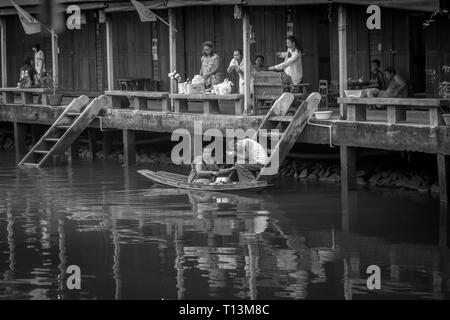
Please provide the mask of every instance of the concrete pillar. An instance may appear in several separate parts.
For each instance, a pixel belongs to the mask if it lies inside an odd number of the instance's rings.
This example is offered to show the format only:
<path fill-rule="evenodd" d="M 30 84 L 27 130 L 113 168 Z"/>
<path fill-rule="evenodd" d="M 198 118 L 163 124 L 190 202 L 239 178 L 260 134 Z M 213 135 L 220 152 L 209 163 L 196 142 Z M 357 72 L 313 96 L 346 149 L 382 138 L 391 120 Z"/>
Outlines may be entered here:
<path fill-rule="evenodd" d="M 438 153 L 437 156 L 438 178 L 439 189 L 440 195 L 440 200 L 446 202 L 448 202 L 449 198 L 449 184 L 448 186 L 449 178 L 449 156 L 442 154 Z"/>
<path fill-rule="evenodd" d="M 132 130 L 123 129 L 123 135 L 124 157 L 124 166 L 128 166 L 137 164 L 136 163 L 136 149 L 135 132 Z"/>
<path fill-rule="evenodd" d="M 17 161 L 20 161 L 26 153 L 25 143 L 26 137 L 26 124 L 14 122 L 14 135 L 15 147 L 16 157 Z"/>
<path fill-rule="evenodd" d="M 356 190 L 356 148 L 347 146 L 345 145 L 341 145 L 340 148 L 341 173 L 341 187 L 350 190 Z"/>
<path fill-rule="evenodd" d="M 96 133 L 95 129 L 88 129 L 88 141 L 90 156 L 90 160 L 94 160 L 96 158 L 97 146 L 97 131 Z"/>
<path fill-rule="evenodd" d="M 448 236 L 448 213 L 449 211 L 448 202 L 442 201 L 440 203 L 439 230 L 439 246 L 443 248 L 447 248 Z"/>
<path fill-rule="evenodd" d="M 32 144 L 34 145 L 38 142 L 41 137 L 40 130 L 38 125 L 30 124 L 31 132 Z"/>
<path fill-rule="evenodd" d="M 108 90 L 114 90 L 114 77 L 113 50 L 113 44 L 112 23 L 111 18 L 108 14 L 106 17 L 106 44 L 107 66 L 107 76 Z"/>
<path fill-rule="evenodd" d="M 102 138 L 103 154 L 106 159 L 112 152 L 112 151 L 113 131 L 105 131 L 103 132 L 102 133 L 103 137 Z"/>
<path fill-rule="evenodd" d="M 79 159 L 79 155 L 78 148 L 79 147 L 78 140 L 75 140 L 71 145 L 69 149 L 70 150 L 69 155 L 70 160 L 77 160 Z"/>
<path fill-rule="evenodd" d="M 7 55 L 6 34 L 6 17 L 4 16 L 0 18 L 0 59 L 1 69 L 2 87 L 7 87 Z"/>
<path fill-rule="evenodd" d="M 356 191 L 350 191 L 345 188 L 341 188 L 341 220 L 342 228 L 343 232 L 351 232 L 355 229 L 357 220 L 357 196 Z"/>
<path fill-rule="evenodd" d="M 339 85 L 340 97 L 344 97 L 344 92 L 347 88 L 347 32 L 346 34 L 347 26 L 347 17 L 346 8 L 344 4 L 340 4 L 338 10 L 338 33 L 339 71 Z M 340 106 L 340 119 L 346 119 L 346 107 L 343 103 Z"/>

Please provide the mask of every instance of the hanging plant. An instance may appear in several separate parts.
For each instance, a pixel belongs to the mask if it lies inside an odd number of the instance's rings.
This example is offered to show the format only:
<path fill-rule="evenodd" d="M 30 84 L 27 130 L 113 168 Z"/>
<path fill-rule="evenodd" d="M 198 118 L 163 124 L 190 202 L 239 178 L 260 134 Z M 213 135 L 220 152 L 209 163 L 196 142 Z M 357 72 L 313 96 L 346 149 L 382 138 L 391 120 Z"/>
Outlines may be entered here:
<path fill-rule="evenodd" d="M 448 10 L 446 9 L 438 9 L 434 11 L 433 11 L 429 18 L 422 23 L 424 29 L 428 27 L 433 23 L 436 21 L 436 17 L 441 16 L 445 16 L 446 14 L 449 19 L 450 17 L 450 15 Z"/>

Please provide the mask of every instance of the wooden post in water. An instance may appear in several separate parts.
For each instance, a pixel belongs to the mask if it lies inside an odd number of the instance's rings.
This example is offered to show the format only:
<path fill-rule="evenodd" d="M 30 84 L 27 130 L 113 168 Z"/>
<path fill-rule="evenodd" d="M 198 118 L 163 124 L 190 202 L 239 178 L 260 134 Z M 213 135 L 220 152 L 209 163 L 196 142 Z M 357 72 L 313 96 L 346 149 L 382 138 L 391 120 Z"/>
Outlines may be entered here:
<path fill-rule="evenodd" d="M 244 89 L 244 114 L 248 114 L 248 107 L 250 104 L 250 98 L 251 100 L 250 93 L 251 64 L 250 53 L 250 25 L 249 16 L 247 8 L 244 7 L 242 8 L 243 12 L 242 20 L 243 32 L 243 56 L 245 69 L 244 70 L 244 80 L 245 84 Z"/>
<path fill-rule="evenodd" d="M 346 7 L 340 3 L 338 11 L 338 32 L 339 54 L 339 94 L 341 98 L 344 97 L 344 92 L 347 88 L 347 39 L 346 35 L 347 21 Z M 345 104 L 340 104 L 340 119 L 346 119 L 346 108 Z"/>
<path fill-rule="evenodd" d="M 112 149 L 113 133 L 112 131 L 103 131 L 102 134 L 103 135 L 102 140 L 103 151 L 103 155 L 105 159 L 112 153 Z"/>
<path fill-rule="evenodd" d="M 70 160 L 75 160 L 79 159 L 78 142 L 76 139 L 71 145 L 70 147 L 70 151 L 69 156 L 70 156 Z"/>
<path fill-rule="evenodd" d="M 348 190 L 352 190 L 356 189 L 356 148 L 347 146 L 345 145 L 341 145 L 340 148 L 341 175 L 341 188 L 344 188 Z"/>
<path fill-rule="evenodd" d="M 438 179 L 439 188 L 440 196 L 440 201 L 447 202 L 448 202 L 449 198 L 449 173 L 450 167 L 449 156 L 437 152 Z"/>
<path fill-rule="evenodd" d="M 114 90 L 114 86 L 113 59 L 113 41 L 112 26 L 111 17 L 108 15 L 106 15 L 106 43 L 107 65 L 107 76 L 108 90 Z"/>
<path fill-rule="evenodd" d="M 124 157 L 124 166 L 128 166 L 137 164 L 136 163 L 136 149 L 135 136 L 135 132 L 132 130 L 123 129 L 123 135 Z"/>
<path fill-rule="evenodd" d="M 89 160 L 93 160 L 96 158 L 97 144 L 97 140 L 96 133 L 95 129 L 88 129 L 88 141 L 89 151 L 90 155 Z"/>
<path fill-rule="evenodd" d="M 22 157 L 26 154 L 25 144 L 26 134 L 26 125 L 22 123 L 14 122 L 14 133 L 15 149 L 16 157 L 17 161 L 20 161 Z"/>
<path fill-rule="evenodd" d="M 0 43 L 1 69 L 1 74 L 2 86 L 3 88 L 7 87 L 7 56 L 6 35 L 6 18 L 1 16 L 0 21 Z"/>

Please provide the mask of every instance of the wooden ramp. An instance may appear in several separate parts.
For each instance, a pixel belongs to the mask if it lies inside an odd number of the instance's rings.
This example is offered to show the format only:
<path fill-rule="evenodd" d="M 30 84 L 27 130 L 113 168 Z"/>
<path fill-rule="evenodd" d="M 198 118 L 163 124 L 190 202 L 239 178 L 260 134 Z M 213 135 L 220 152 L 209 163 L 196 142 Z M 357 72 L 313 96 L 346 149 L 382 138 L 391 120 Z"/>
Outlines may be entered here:
<path fill-rule="evenodd" d="M 260 144 L 265 147 L 269 156 L 269 164 L 262 168 L 257 179 L 265 181 L 269 180 L 271 176 L 276 175 L 280 166 L 306 126 L 309 118 L 313 116 L 319 105 L 321 98 L 319 93 L 315 92 L 310 94 L 306 100 L 298 107 L 293 116 L 286 116 L 286 115 L 295 97 L 289 93 L 285 93 L 276 101 L 267 114 L 258 128 L 256 135 Z"/>
<path fill-rule="evenodd" d="M 107 98 L 103 95 L 95 98 L 88 106 L 89 98 L 84 95 L 73 100 L 48 130 L 41 138 L 31 149 L 25 157 L 19 162 L 19 166 L 37 167 L 41 167 L 54 155 L 64 153 L 83 131 L 85 130 L 98 114 L 100 110 L 108 104 Z"/>

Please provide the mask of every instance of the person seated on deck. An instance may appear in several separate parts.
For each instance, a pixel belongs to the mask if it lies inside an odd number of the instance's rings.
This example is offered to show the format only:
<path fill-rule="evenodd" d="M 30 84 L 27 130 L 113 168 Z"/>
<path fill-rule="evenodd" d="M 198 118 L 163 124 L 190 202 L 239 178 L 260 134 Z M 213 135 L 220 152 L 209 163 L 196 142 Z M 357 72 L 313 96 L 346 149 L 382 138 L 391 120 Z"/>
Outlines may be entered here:
<path fill-rule="evenodd" d="M 408 95 L 408 87 L 406 82 L 401 76 L 397 74 L 394 68 L 390 66 L 385 69 L 385 77 L 387 81 L 387 86 L 386 90 L 369 89 L 367 93 L 368 97 L 373 97 L 394 98 L 406 98 Z"/>
<path fill-rule="evenodd" d="M 254 66 L 255 70 L 258 72 L 263 71 L 267 71 L 267 67 L 264 63 L 265 59 L 263 55 L 258 55 L 255 57 Z"/>
<path fill-rule="evenodd" d="M 206 185 L 214 182 L 215 178 L 219 176 L 228 174 L 232 172 L 235 168 L 222 169 L 218 166 L 215 160 L 212 155 L 212 150 L 209 146 L 203 149 L 203 155 L 195 157 L 191 166 L 191 171 L 188 177 L 188 183 L 196 184 L 201 185 Z"/>
<path fill-rule="evenodd" d="M 256 174 L 269 162 L 269 158 L 263 146 L 254 140 L 249 138 L 245 139 L 238 140 L 232 141 L 229 145 L 230 150 L 228 154 L 235 152 L 237 157 L 234 168 L 237 174 L 240 183 L 256 183 Z"/>
<path fill-rule="evenodd" d="M 36 72 L 34 66 L 34 62 L 32 58 L 28 56 L 24 59 L 24 65 L 21 67 L 20 72 L 20 76 L 19 81 L 17 86 L 21 88 L 27 88 L 32 87 L 35 85 L 36 81 Z"/>
<path fill-rule="evenodd" d="M 371 61 L 370 81 L 369 88 L 375 88 L 381 90 L 385 89 L 385 82 L 383 74 L 380 70 L 380 64 L 381 64 L 380 60 L 376 59 L 375 59 Z"/>

